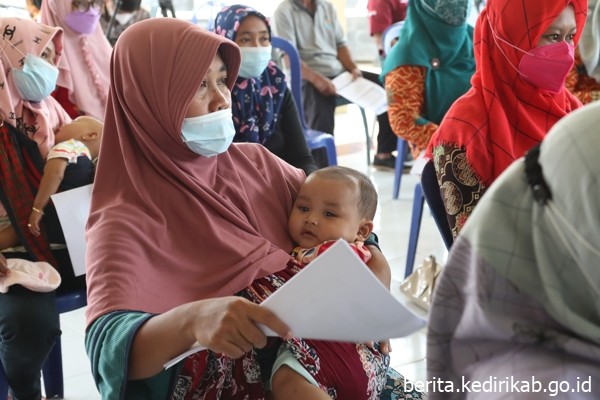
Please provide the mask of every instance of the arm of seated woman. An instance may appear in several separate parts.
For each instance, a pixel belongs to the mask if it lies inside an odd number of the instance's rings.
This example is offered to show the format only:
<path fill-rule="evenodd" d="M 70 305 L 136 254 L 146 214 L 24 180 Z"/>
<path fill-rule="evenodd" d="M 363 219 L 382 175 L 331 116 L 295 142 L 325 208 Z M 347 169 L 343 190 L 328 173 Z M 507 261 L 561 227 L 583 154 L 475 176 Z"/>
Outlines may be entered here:
<path fill-rule="evenodd" d="M 212 351 L 224 354 L 232 358 L 238 358 L 255 347 L 262 348 L 267 342 L 267 338 L 256 324 L 265 325 L 285 339 L 292 338 L 289 328 L 269 310 L 242 298 L 234 296 L 196 301 L 179 306 L 147 320 L 140 328 L 134 337 L 130 355 L 128 379 L 144 379 L 158 374 L 166 362 L 190 349 L 196 341 Z"/>
<path fill-rule="evenodd" d="M 475 207 L 487 189 L 478 177 L 467 160 L 466 154 L 465 150 L 454 145 L 440 145 L 433 149 L 435 168 L 441 194 L 448 220 L 454 238 L 455 240 Z"/>

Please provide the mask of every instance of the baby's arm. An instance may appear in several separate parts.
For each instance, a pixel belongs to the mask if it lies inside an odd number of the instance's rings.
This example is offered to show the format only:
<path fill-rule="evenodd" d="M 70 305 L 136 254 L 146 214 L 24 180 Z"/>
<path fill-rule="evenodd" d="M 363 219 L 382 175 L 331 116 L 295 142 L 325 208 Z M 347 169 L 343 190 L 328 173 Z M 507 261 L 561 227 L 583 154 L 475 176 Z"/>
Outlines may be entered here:
<path fill-rule="evenodd" d="M 389 265 L 385 257 L 378 247 L 373 245 L 367 245 L 367 246 L 371 253 L 371 258 L 368 262 L 367 265 L 369 268 L 389 291 L 391 282 L 391 270 Z"/>
<path fill-rule="evenodd" d="M 388 290 L 390 289 L 391 281 L 391 270 L 386 258 L 377 246 L 369 244 L 366 245 L 371 253 L 371 258 L 368 262 L 367 265 L 371 271 L 372 271 Z M 381 352 L 384 354 L 389 354 L 392 349 L 389 340 L 383 340 L 379 342 Z M 374 346 L 372 342 L 366 344 L 371 346 Z"/>
<path fill-rule="evenodd" d="M 51 195 L 56 193 L 63 179 L 65 170 L 68 164 L 67 158 L 52 158 L 46 162 L 44 169 L 44 173 L 42 177 L 38 191 L 33 203 L 32 211 L 29 218 L 28 226 L 31 233 L 36 236 L 40 235 L 40 221 L 43 215 L 43 211 L 50 199 Z"/>

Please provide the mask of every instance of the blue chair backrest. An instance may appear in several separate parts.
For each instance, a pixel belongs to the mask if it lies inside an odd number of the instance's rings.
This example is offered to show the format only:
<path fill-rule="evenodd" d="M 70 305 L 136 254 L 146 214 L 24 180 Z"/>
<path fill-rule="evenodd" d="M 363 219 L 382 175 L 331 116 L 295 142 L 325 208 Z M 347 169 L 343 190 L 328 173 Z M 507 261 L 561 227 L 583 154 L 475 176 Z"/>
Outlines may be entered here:
<path fill-rule="evenodd" d="M 273 49 L 278 49 L 285 53 L 288 57 L 289 63 L 289 75 L 290 75 L 288 83 L 290 87 L 304 131 L 308 128 L 305 120 L 302 99 L 302 86 L 301 63 L 298 51 L 292 43 L 285 39 L 276 36 L 272 36 L 271 41 Z"/>
<path fill-rule="evenodd" d="M 401 29 L 405 21 L 399 21 L 394 23 L 386 28 L 382 34 L 382 41 L 384 53 L 383 56 L 385 57 L 390 51 L 392 47 L 392 41 L 398 37 Z"/>

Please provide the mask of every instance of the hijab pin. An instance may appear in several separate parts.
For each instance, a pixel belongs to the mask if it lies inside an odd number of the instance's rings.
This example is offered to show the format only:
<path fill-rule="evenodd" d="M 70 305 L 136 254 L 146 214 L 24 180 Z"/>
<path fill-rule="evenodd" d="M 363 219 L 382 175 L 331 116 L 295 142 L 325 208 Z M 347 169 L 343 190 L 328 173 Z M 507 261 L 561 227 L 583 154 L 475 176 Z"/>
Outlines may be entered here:
<path fill-rule="evenodd" d="M 432 58 L 430 62 L 431 64 L 432 69 L 435 70 L 439 69 L 440 65 L 440 60 L 437 58 Z"/>

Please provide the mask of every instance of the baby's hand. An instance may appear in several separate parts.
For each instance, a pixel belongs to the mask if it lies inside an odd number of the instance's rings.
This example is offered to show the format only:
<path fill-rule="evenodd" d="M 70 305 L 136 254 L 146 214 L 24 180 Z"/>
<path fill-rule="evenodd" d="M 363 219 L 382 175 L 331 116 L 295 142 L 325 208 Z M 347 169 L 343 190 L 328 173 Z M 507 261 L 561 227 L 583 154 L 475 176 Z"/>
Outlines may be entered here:
<path fill-rule="evenodd" d="M 392 350 L 389 340 L 379 341 L 380 351 L 383 355 L 388 355 Z M 372 348 L 374 347 L 374 342 L 370 341 L 371 342 L 366 342 L 367 347 Z"/>
<path fill-rule="evenodd" d="M 40 234 L 40 229 L 39 224 L 42 217 L 43 216 L 39 213 L 34 211 L 30 215 L 28 225 L 27 225 L 31 233 L 35 236 L 39 236 Z"/>
<path fill-rule="evenodd" d="M 0 277 L 4 277 L 8 275 L 10 271 L 10 270 L 8 267 L 6 258 L 0 253 Z"/>

